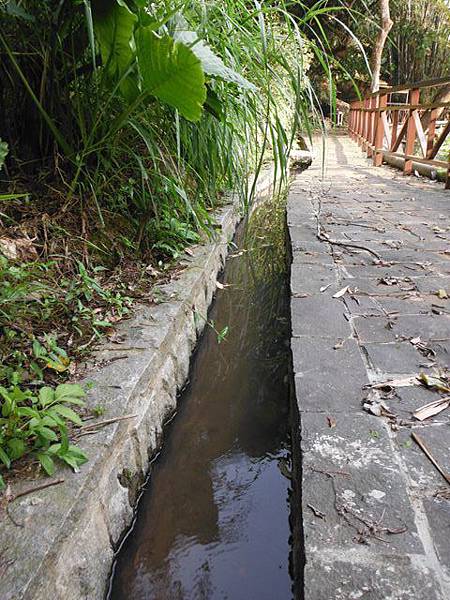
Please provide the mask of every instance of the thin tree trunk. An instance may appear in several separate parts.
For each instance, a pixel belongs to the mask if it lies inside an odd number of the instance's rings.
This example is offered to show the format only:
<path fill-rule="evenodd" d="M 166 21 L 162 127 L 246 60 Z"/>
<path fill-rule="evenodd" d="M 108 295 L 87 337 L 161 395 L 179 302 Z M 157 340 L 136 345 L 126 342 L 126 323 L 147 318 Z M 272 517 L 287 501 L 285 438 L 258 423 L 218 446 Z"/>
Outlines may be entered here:
<path fill-rule="evenodd" d="M 376 93 L 379 89 L 382 55 L 386 40 L 393 25 L 393 23 L 390 17 L 390 9 L 389 0 L 379 0 L 381 17 L 381 27 L 378 34 L 372 57 L 372 76 L 371 91 Z"/>

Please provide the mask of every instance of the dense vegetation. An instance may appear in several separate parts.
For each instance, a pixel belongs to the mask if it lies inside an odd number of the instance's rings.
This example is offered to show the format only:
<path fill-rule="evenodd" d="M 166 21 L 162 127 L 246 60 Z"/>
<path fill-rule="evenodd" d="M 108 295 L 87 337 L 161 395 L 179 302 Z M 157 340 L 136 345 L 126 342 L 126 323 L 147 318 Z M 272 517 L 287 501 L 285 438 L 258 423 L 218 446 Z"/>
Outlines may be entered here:
<path fill-rule="evenodd" d="M 253 181 L 265 160 L 274 159 L 281 177 L 285 171 L 288 155 L 300 123 L 308 129 L 314 114 L 314 95 L 306 75 L 312 56 L 330 78 L 329 61 L 321 35 L 312 40 L 304 33 L 328 13 L 321 1 L 309 8 L 302 5 L 295 19 L 283 2 L 248 3 L 240 0 L 149 3 L 145 0 L 9 0 L 0 4 L 0 99 L 4 116 L 0 123 L 0 316 L 0 389 L 2 412 L 0 423 L 0 461 L 9 468 L 13 460 L 32 452 L 50 474 L 56 455 L 75 467 L 86 458 L 70 445 L 67 422 L 80 423 L 67 403 L 83 404 L 79 388 L 61 398 L 60 383 L 75 372 L 75 361 L 128 312 L 134 298 L 157 301 L 157 283 L 165 278 L 186 248 L 214 234 L 213 209 L 222 202 L 227 190 L 237 189 L 246 203 L 251 199 Z"/>
<path fill-rule="evenodd" d="M 450 6 L 447 0 L 389 0 L 390 14 L 393 24 L 386 42 L 382 58 L 381 71 L 381 78 L 390 85 L 395 85 L 448 76 L 450 69 Z M 347 0 L 339 7 L 334 0 L 324 0 L 323 6 L 328 9 L 335 7 L 334 11 L 328 14 L 321 24 L 329 42 L 334 64 L 339 63 L 342 69 L 335 69 L 340 96 L 344 101 L 355 98 L 354 81 L 363 90 L 370 86 L 370 74 L 368 69 L 378 31 L 380 27 L 379 0 Z M 311 76 L 316 83 L 324 82 L 323 73 L 313 65 Z M 320 32 L 319 26 L 312 23 L 313 32 Z M 318 87 L 319 93 L 323 93 L 324 85 Z M 309 0 L 307 4 L 312 6 L 315 0 Z M 326 103 L 327 93 L 321 97 Z"/>

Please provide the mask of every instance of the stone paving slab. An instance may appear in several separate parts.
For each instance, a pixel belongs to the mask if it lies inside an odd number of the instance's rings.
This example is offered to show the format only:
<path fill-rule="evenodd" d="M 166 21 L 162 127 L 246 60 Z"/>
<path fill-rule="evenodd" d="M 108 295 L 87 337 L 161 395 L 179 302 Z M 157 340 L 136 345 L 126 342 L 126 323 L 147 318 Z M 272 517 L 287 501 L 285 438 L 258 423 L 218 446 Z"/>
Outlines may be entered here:
<path fill-rule="evenodd" d="M 305 598 L 323 600 L 443 600 L 438 590 L 439 584 L 431 570 L 421 564 L 420 557 L 406 555 L 388 556 L 381 555 L 374 558 L 371 552 L 361 548 L 353 548 L 344 553 L 333 547 L 328 547 L 323 550 L 311 552 L 311 559 L 305 567 Z"/>
<path fill-rule="evenodd" d="M 335 426 L 330 431 L 329 416 L 317 413 L 304 414 L 302 424 L 304 480 L 303 485 L 303 500 L 315 518 L 306 520 L 304 525 L 305 543 L 314 546 L 330 544 L 337 546 L 343 551 L 358 544 L 370 547 L 374 553 L 393 554 L 400 552 L 423 554 L 424 549 L 416 529 L 414 512 L 408 495 L 403 493 L 404 482 L 388 438 L 388 433 L 381 428 L 379 418 L 369 415 L 343 415 L 335 413 Z M 369 533 L 361 520 L 381 524 L 392 531 L 405 530 L 402 534 L 380 533 L 376 536 Z M 317 517 L 315 512 L 319 510 L 324 514 L 324 518 Z"/>
<path fill-rule="evenodd" d="M 421 437 L 443 469 L 450 471 L 450 409 L 421 423 L 413 418 L 414 410 L 440 397 L 438 393 L 424 387 L 414 377 L 422 373 L 447 378 L 450 364 L 450 300 L 436 296 L 440 288 L 450 294 L 450 194 L 440 186 L 415 177 L 405 178 L 401 173 L 387 167 L 375 168 L 362 156 L 358 146 L 343 136 L 328 139 L 326 174 L 322 181 L 320 159 L 294 181 L 288 201 L 287 217 L 292 244 L 291 289 L 292 348 L 295 391 L 300 418 L 302 473 L 301 477 L 304 542 L 304 583 L 306 600 L 346 600 L 364 598 L 376 600 L 448 600 L 450 596 L 450 503 L 450 487 L 410 435 L 413 431 Z M 416 384 L 404 387 L 374 385 L 400 377 L 411 377 Z M 331 243 L 319 240 L 317 224 L 328 237 Z M 345 243 L 361 244 L 365 249 L 349 248 Z"/>
<path fill-rule="evenodd" d="M 309 412 L 341 410 L 346 411 L 360 409 L 364 394 L 361 388 L 361 381 L 368 383 L 365 367 L 355 340 L 338 338 L 334 340 L 320 338 L 303 337 L 292 339 L 292 348 L 294 360 L 295 383 L 297 398 L 303 398 L 302 411 Z M 327 365 L 326 377 L 322 377 L 324 365 Z M 343 344 L 341 348 L 334 349 L 334 346 Z M 341 399 L 337 405 L 337 398 Z"/>

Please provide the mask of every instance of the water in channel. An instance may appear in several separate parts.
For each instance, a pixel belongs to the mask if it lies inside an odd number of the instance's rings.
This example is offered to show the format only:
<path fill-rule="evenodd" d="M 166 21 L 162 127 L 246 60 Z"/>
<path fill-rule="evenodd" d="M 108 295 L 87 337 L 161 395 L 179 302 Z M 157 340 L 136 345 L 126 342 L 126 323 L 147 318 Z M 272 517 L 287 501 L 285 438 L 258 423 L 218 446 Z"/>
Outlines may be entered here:
<path fill-rule="evenodd" d="M 216 600 L 291 600 L 292 583 L 289 571 L 290 542 L 289 503 L 290 482 L 286 472 L 290 454 L 289 425 L 289 310 L 284 205 L 278 198 L 256 209 L 248 224 L 242 226 L 226 266 L 223 282 L 227 287 L 220 290 L 208 316 L 209 321 L 192 362 L 189 383 L 181 395 L 177 415 L 167 428 L 163 448 L 153 466 L 147 488 L 141 499 L 134 528 L 119 552 L 113 575 L 110 596 L 111 600 Z M 222 332 L 228 327 L 225 339 L 219 343 L 217 332 Z"/>

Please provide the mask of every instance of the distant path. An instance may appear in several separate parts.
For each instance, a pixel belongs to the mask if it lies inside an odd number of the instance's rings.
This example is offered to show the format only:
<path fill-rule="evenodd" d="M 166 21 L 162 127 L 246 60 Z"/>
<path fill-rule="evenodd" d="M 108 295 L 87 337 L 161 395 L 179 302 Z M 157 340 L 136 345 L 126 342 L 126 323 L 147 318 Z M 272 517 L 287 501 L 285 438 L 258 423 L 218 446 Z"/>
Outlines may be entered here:
<path fill-rule="evenodd" d="M 389 379 L 425 373 L 447 375 L 450 362 L 450 300 L 444 298 L 446 292 L 450 298 L 450 193 L 439 183 L 431 183 L 385 167 L 375 168 L 364 159 L 358 146 L 344 136 L 329 139 L 325 177 L 323 181 L 319 146 L 315 149 L 319 159 L 292 184 L 288 202 L 288 220 L 293 256 L 291 282 L 292 344 L 297 400 L 300 412 L 303 460 L 302 503 L 306 561 L 305 570 L 305 600 L 450 600 L 450 500 L 434 494 L 443 489 L 449 496 L 450 487 L 411 437 L 412 432 L 418 433 L 440 465 L 450 473 L 450 408 L 420 424 L 412 418 L 412 411 L 440 397 L 438 393 L 417 385 L 377 390 L 369 386 Z M 365 246 L 369 251 L 319 241 L 317 223 L 322 234 L 338 241 Z M 346 287 L 340 298 L 331 297 Z"/>

